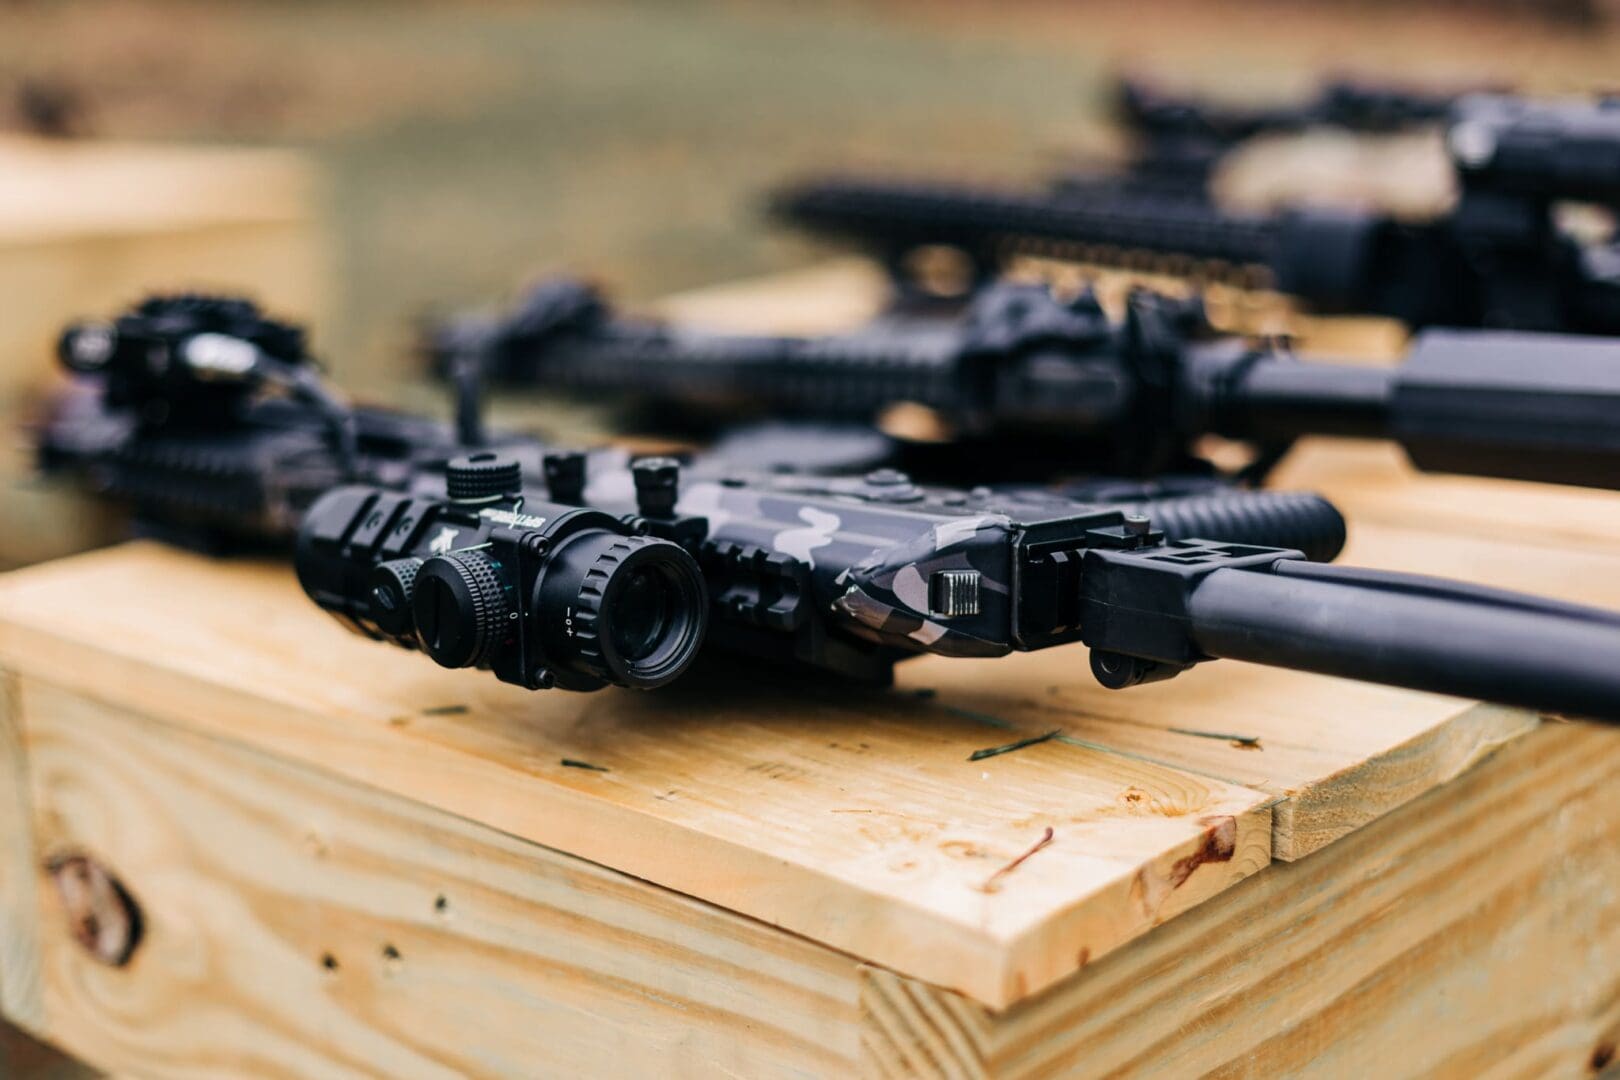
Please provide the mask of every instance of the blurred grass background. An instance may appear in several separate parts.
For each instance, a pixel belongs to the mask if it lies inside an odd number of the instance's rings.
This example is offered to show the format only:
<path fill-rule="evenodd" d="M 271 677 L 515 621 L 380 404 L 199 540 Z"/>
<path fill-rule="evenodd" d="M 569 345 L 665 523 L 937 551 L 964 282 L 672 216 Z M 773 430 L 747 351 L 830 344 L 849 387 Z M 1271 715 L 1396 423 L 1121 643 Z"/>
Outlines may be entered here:
<path fill-rule="evenodd" d="M 1004 176 L 1032 175 L 1052 166 L 1065 146 L 1107 144 L 1100 111 L 1109 76 L 1122 65 L 1147 69 L 1171 84 L 1256 100 L 1307 92 L 1323 70 L 1467 84 L 1504 80 L 1545 91 L 1609 85 L 1620 59 L 1620 36 L 1588 6 L 1304 5 L 1278 2 L 1133 4 L 849 3 L 606 2 L 589 4 L 307 2 L 205 3 L 189 0 L 14 0 L 0 5 L 0 102 L 43 102 L 70 128 L 98 136 L 298 145 L 319 161 L 329 179 L 324 206 L 342 292 L 339 313 L 316 337 L 340 375 L 369 389 L 406 346 L 413 319 L 428 311 L 496 300 L 547 268 L 591 273 L 627 300 L 805 263 L 815 250 L 761 220 L 760 192 L 799 170 L 852 165 Z"/>

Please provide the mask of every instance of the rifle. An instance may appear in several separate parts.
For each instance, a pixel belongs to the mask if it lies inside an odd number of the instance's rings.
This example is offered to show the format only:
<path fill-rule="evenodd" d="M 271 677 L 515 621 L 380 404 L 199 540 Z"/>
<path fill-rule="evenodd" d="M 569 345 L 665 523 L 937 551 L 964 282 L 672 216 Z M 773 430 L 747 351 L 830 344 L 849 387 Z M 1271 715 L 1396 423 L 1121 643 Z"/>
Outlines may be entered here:
<path fill-rule="evenodd" d="M 179 463 L 173 481 L 188 484 L 221 447 L 296 430 L 343 480 L 308 502 L 266 499 L 277 478 L 269 472 L 235 509 L 249 533 L 275 505 L 300 519 L 293 563 L 306 594 L 355 632 L 534 689 L 656 688 L 680 676 L 701 652 L 750 657 L 881 683 L 898 660 L 921 653 L 978 658 L 1076 643 L 1088 646 L 1095 676 L 1116 689 L 1171 677 L 1210 658 L 1227 657 L 1620 720 L 1620 618 L 1602 611 L 1432 579 L 1330 568 L 1282 546 L 1171 538 L 1137 507 L 1080 502 L 1058 493 L 921 487 L 891 470 L 858 477 L 689 472 L 677 461 L 542 450 L 538 484 L 515 454 L 481 448 L 439 464 L 447 429 L 427 427 L 427 446 L 368 447 L 354 410 L 321 384 L 310 362 L 248 306 L 152 301 L 123 320 L 70 329 L 62 351 L 103 402 L 86 427 L 126 420 L 121 441 L 83 432 L 102 462 L 146 457 L 145 482 L 157 482 L 165 460 Z M 218 525 L 233 514 L 229 499 L 151 499 L 147 512 Z M 1276 517 L 1252 523 L 1281 537 L 1293 525 Z M 303 428 L 283 423 L 287 410 L 313 413 Z M 61 418 L 46 438 L 62 446 L 70 434 Z M 275 468 L 287 459 L 272 453 L 255 460 Z"/>
<path fill-rule="evenodd" d="M 1298 132 L 1323 127 L 1369 134 L 1387 134 L 1436 125 L 1443 121 L 1460 95 L 1345 77 L 1325 81 L 1313 97 L 1281 105 L 1244 107 L 1166 92 L 1150 81 L 1127 75 L 1118 78 L 1111 93 L 1111 111 L 1118 124 L 1135 138 L 1137 148 L 1120 173 L 1070 173 L 1057 178 L 1053 190 L 1072 197 L 1136 191 L 1162 196 L 1207 199 L 1209 178 L 1224 157 L 1245 142 L 1262 135 Z"/>
<path fill-rule="evenodd" d="M 1034 254 L 1107 265 L 1129 264 L 1132 252 L 1183 257 L 1219 268 L 1260 267 L 1277 287 L 1322 314 L 1383 314 L 1417 327 L 1496 328 L 1594 334 L 1620 334 L 1620 245 L 1580 242 L 1561 229 L 1554 212 L 1565 201 L 1620 205 L 1620 100 L 1534 102 L 1510 96 L 1472 95 L 1458 101 L 1448 122 L 1447 145 L 1460 191 L 1454 209 L 1434 220 L 1414 224 L 1362 209 L 1301 207 L 1276 215 L 1225 212 L 1198 201 L 1137 192 L 1049 193 L 851 178 L 814 179 L 783 190 L 772 202 L 777 215 L 810 231 L 855 241 L 880 256 L 903 289 L 914 290 L 908 259 L 920 247 L 941 246 L 962 251 L 982 282 L 1016 255 Z"/>
<path fill-rule="evenodd" d="M 451 463 L 444 496 L 409 496 L 370 486 L 344 486 L 320 498 L 307 515 L 294 560 L 305 593 L 352 631 L 399 647 L 420 649 L 441 666 L 486 668 L 503 681 L 532 689 L 658 688 L 680 676 L 705 649 L 879 684 L 908 656 L 990 657 L 1073 644 L 1088 646 L 1092 673 L 1115 689 L 1171 678 L 1204 661 L 1222 657 L 1620 721 L 1620 615 L 1427 577 L 1330 567 L 1280 548 L 1165 538 L 1148 517 L 1054 497 L 1026 500 L 1004 494 L 918 487 L 899 475 L 852 478 L 757 476 L 684 483 L 673 459 L 643 459 L 625 471 L 588 476 L 577 455 L 548 458 L 546 491 L 525 490 L 516 460 L 483 452 Z"/>
<path fill-rule="evenodd" d="M 74 323 L 62 333 L 58 355 L 77 381 L 58 397 L 35 439 L 41 470 L 131 506 L 136 531 L 202 550 L 287 550 L 314 500 L 342 484 L 362 484 L 407 495 L 443 492 L 450 460 L 475 452 L 500 451 L 536 483 L 545 472 L 552 446 L 522 433 L 486 431 L 480 415 L 477 372 L 459 372 L 456 427 L 414 415 L 350 405 L 321 376 L 298 327 L 267 318 L 249 301 L 186 295 L 152 298 L 114 320 Z M 1301 549 L 1314 559 L 1332 560 L 1344 544 L 1344 521 L 1333 506 L 1312 493 L 1240 491 L 1209 476 L 1185 475 L 1140 482 L 1104 477 L 1068 481 L 1061 496 L 1028 486 L 1007 492 L 1023 504 L 1053 497 L 1106 505 L 1124 512 L 1152 514 L 1171 537 L 1202 535 L 1240 543 L 1261 542 Z M 723 441 L 729 449 L 690 456 L 683 464 L 689 477 L 712 480 L 753 472 L 826 472 L 830 462 L 810 457 L 805 448 L 865 430 L 814 424 L 736 429 Z M 570 459 L 578 470 L 625 474 L 631 455 L 622 449 L 606 447 Z M 883 438 L 860 438 L 859 471 L 871 477 L 895 476 Z"/>
<path fill-rule="evenodd" d="M 957 436 L 960 454 L 1006 470 L 1009 463 L 1039 459 L 1046 467 L 1135 476 L 1189 471 L 1195 440 L 1208 433 L 1248 441 L 1259 448 L 1255 465 L 1239 479 L 1257 479 L 1300 436 L 1315 434 L 1394 439 L 1421 469 L 1612 488 L 1620 485 L 1620 345 L 1608 339 L 1481 330 L 1428 330 L 1416 335 L 1404 363 L 1394 368 L 1298 361 L 1279 346 L 1211 334 L 1198 303 L 1141 290 L 1130 295 L 1124 320 L 1112 321 L 1089 292 L 1063 300 L 1041 285 L 1005 283 L 986 288 L 955 320 L 887 318 L 855 333 L 814 338 L 722 335 L 615 316 L 597 292 L 564 279 L 539 285 L 507 319 L 462 322 L 439 334 L 440 366 L 479 356 L 492 378 L 513 385 L 635 399 L 735 416 L 757 413 L 868 422 L 899 401 L 923 405 L 944 419 Z"/>
<path fill-rule="evenodd" d="M 325 382 L 309 354 L 301 327 L 268 318 L 250 301 L 227 297 L 178 295 L 153 297 L 114 319 L 70 324 L 59 337 L 58 358 L 76 380 L 55 400 L 36 434 L 36 459 L 43 474 L 72 479 L 103 497 L 129 504 L 136 531 L 204 550 L 283 547 L 290 543 L 305 510 L 320 494 L 343 482 L 367 482 L 395 489 L 433 483 L 449 459 L 485 442 L 480 431 L 459 431 L 426 418 L 349 404 Z M 539 443 L 510 434 L 492 441 L 502 449 L 538 461 Z"/>

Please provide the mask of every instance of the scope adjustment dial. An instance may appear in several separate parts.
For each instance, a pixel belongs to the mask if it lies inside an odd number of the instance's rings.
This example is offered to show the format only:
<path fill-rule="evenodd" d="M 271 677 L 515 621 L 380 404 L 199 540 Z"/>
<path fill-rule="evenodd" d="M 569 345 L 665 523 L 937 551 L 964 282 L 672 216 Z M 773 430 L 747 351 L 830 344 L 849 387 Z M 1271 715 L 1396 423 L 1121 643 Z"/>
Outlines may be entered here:
<path fill-rule="evenodd" d="M 510 456 L 488 451 L 482 451 L 453 459 L 447 464 L 446 481 L 447 493 L 451 500 L 462 502 L 483 502 L 520 491 L 522 486 L 522 474 L 519 462 Z"/>
<path fill-rule="evenodd" d="M 420 558 L 408 557 L 383 562 L 373 568 L 367 578 L 367 606 L 371 619 L 383 632 L 396 637 L 411 634 L 415 624 L 412 604 L 417 576 L 423 564 Z"/>
<path fill-rule="evenodd" d="M 502 632 L 514 607 L 496 564 L 484 551 L 470 551 L 438 556 L 425 560 L 416 575 L 412 609 L 417 637 L 424 651 L 440 665 L 450 668 L 475 666 L 483 661 Z"/>

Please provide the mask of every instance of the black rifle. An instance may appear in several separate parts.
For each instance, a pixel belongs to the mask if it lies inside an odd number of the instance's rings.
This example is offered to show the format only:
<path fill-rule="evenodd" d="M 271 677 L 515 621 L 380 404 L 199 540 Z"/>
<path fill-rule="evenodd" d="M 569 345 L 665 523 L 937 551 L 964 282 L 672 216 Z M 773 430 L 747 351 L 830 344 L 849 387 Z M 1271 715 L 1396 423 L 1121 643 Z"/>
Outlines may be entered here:
<path fill-rule="evenodd" d="M 1302 208 L 1276 215 L 1232 214 L 1192 200 L 1131 193 L 1055 194 L 920 183 L 833 178 L 802 183 L 780 193 L 773 203 L 780 216 L 812 231 L 856 241 L 884 259 L 903 286 L 910 287 L 910 255 L 921 247 L 944 246 L 966 254 L 981 281 L 1019 254 L 1045 255 L 1103 264 L 1132 263 L 1132 252 L 1182 257 L 1212 265 L 1263 267 L 1276 287 L 1320 312 L 1385 315 L 1421 327 L 1497 328 L 1597 334 L 1620 334 L 1620 246 L 1579 242 L 1560 228 L 1554 210 L 1565 201 L 1620 206 L 1620 100 L 1539 103 L 1513 97 L 1478 95 L 1459 100 L 1449 121 L 1447 145 L 1459 179 L 1456 207 L 1436 220 L 1414 224 L 1353 209 Z"/>
<path fill-rule="evenodd" d="M 1460 95 L 1353 78 L 1336 78 L 1323 83 L 1316 95 L 1306 100 L 1271 106 L 1236 106 L 1170 93 L 1143 79 L 1123 75 L 1112 92 L 1112 112 L 1119 125 L 1134 137 L 1138 147 L 1118 173 L 1078 173 L 1061 176 L 1054 187 L 1065 195 L 1088 195 L 1129 192 L 1197 199 L 1207 198 L 1209 178 L 1222 159 L 1246 141 L 1264 135 L 1327 128 L 1370 134 L 1387 134 L 1440 124 Z"/>
<path fill-rule="evenodd" d="M 402 493 L 443 492 L 449 459 L 480 450 L 499 450 L 538 482 L 549 446 L 521 433 L 487 433 L 479 416 L 476 379 L 461 382 L 456 428 L 421 417 L 346 404 L 319 376 L 297 327 L 265 318 L 251 303 L 224 297 L 156 297 L 113 321 L 76 323 L 61 335 L 60 359 L 77 377 L 36 433 L 42 471 L 78 480 L 103 496 L 130 504 L 138 531 L 202 549 L 286 548 L 314 499 L 338 485 L 360 483 Z M 1201 536 L 1298 548 L 1317 560 L 1334 559 L 1344 542 L 1344 521 L 1330 503 L 1308 493 L 1240 491 L 1207 476 L 1189 475 L 1140 482 L 1106 478 L 1068 481 L 1060 497 L 1137 513 L 1152 512 L 1159 527 L 1173 537 Z M 686 461 L 687 476 L 715 480 L 743 471 L 826 472 L 830 463 L 805 447 L 843 439 L 858 443 L 860 472 L 893 479 L 886 440 L 846 426 L 778 424 L 736 429 L 722 439 L 723 448 Z M 631 455 L 605 447 L 590 454 L 593 472 L 624 473 Z M 1003 493 L 1024 503 L 1055 496 L 1026 486 Z"/>
<path fill-rule="evenodd" d="M 984 290 L 957 320 L 887 318 L 864 331 L 821 338 L 729 336 L 616 317 L 591 288 L 565 280 L 543 284 L 506 320 L 455 324 L 440 334 L 439 363 L 448 366 L 479 354 L 495 379 L 511 384 L 712 409 L 733 417 L 762 409 L 777 415 L 868 421 L 896 402 L 917 402 L 945 418 L 971 456 L 999 465 L 1040 456 L 1048 468 L 1140 476 L 1188 469 L 1193 443 L 1206 433 L 1251 441 L 1259 446 L 1257 476 L 1298 436 L 1321 434 L 1395 439 L 1422 469 L 1613 488 L 1620 485 L 1620 345 L 1609 339 L 1494 331 L 1429 330 L 1417 335 L 1404 364 L 1394 368 L 1302 362 L 1276 347 L 1210 335 L 1198 303 L 1141 291 L 1131 295 L 1125 320 L 1111 321 L 1089 293 L 1062 302 L 1040 285 L 1001 284 Z"/>
<path fill-rule="evenodd" d="M 388 465 L 389 482 L 341 483 L 317 495 L 300 479 L 297 499 L 264 498 L 277 477 L 267 473 L 237 507 L 241 533 L 259 527 L 272 504 L 301 519 L 295 561 L 304 589 L 355 631 L 426 652 L 446 667 L 480 666 L 525 687 L 659 686 L 682 673 L 702 647 L 881 681 L 896 660 L 920 653 L 984 657 L 1076 642 L 1090 646 L 1093 672 L 1110 687 L 1167 678 L 1203 660 L 1224 656 L 1607 718 L 1620 718 L 1620 618 L 1599 611 L 1429 579 L 1327 568 L 1281 546 L 1171 539 L 1135 505 L 1087 503 L 1052 493 L 920 488 L 893 471 L 853 477 L 682 474 L 679 463 L 547 451 L 529 488 L 517 457 L 484 449 L 441 463 L 448 433 L 427 425 L 428 445 L 410 445 L 368 448 L 354 413 L 306 372 L 307 360 L 249 309 L 190 300 L 149 304 L 126 320 L 70 330 L 63 350 L 105 405 L 82 421 L 89 428 L 143 414 L 90 457 L 85 468 L 162 448 L 141 474 L 151 484 L 171 459 L 178 489 L 198 477 L 197 461 L 243 462 L 219 440 L 253 446 L 290 428 L 259 411 L 272 403 L 311 410 L 308 448 L 351 479 Z M 151 499 L 148 513 L 217 525 L 232 515 L 230 500 L 211 497 L 192 507 L 180 499 Z M 213 394 L 212 379 L 238 386 L 186 421 L 186 403 Z M 1299 532 L 1298 521 L 1275 517 L 1250 523 L 1277 536 Z M 269 380 L 301 388 L 292 398 L 261 395 Z M 47 440 L 59 446 L 73 422 L 59 417 Z M 255 459 L 272 470 L 286 459 L 274 454 Z"/>
<path fill-rule="evenodd" d="M 327 385 L 308 354 L 301 328 L 267 318 L 249 301 L 222 297 L 183 295 L 152 298 L 114 320 L 76 323 L 62 333 L 58 355 L 76 381 L 54 401 L 37 434 L 37 459 L 44 474 L 75 478 L 99 494 L 130 505 L 137 531 L 207 550 L 286 546 L 313 499 L 341 482 L 366 482 L 399 489 L 440 484 L 445 461 L 487 441 L 477 429 L 469 433 L 417 416 L 349 405 Z M 518 435 L 493 440 L 500 448 L 538 462 L 541 445 Z"/>

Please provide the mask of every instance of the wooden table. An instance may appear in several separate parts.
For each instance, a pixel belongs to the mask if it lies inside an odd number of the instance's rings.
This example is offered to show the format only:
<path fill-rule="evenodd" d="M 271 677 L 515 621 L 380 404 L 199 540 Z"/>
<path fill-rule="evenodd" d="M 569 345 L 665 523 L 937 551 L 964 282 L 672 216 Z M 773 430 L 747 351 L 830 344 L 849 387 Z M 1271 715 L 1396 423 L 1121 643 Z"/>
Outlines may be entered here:
<path fill-rule="evenodd" d="M 0 577 L 0 1006 L 7 1017 L 98 1066 L 134 1074 L 661 1075 L 1585 1075 L 1606 1065 L 1620 1036 L 1620 736 L 1609 730 L 1445 698 L 1224 662 L 1123 694 L 1096 688 L 1077 649 L 980 662 L 924 658 L 905 665 L 893 690 L 869 691 L 736 669 L 657 693 L 531 694 L 346 634 L 301 596 L 287 568 L 133 544 Z M 1604 494 L 1414 476 L 1383 448 L 1326 443 L 1303 446 L 1283 477 L 1335 497 L 1355 523 L 1348 561 L 1429 571 L 1620 606 L 1620 505 Z M 63 869 L 89 865 L 112 874 L 139 913 L 140 935 L 120 966 L 117 910 L 91 906 Z M 1057 737 L 976 761 L 974 753 L 1050 732 Z"/>

